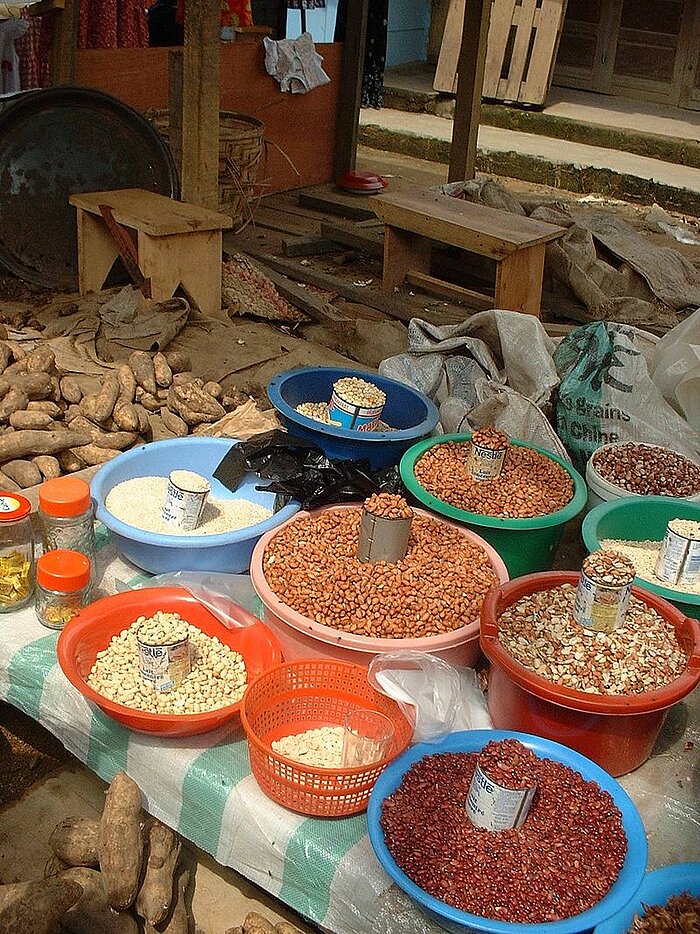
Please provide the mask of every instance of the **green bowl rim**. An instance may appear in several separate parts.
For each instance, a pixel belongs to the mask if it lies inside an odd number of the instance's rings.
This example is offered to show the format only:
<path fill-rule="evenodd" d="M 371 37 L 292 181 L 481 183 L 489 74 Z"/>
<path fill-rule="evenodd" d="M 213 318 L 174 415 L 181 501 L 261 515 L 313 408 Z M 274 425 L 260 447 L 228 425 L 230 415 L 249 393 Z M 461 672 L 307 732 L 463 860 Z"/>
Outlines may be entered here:
<path fill-rule="evenodd" d="M 400 475 L 407 489 L 421 502 L 438 513 L 464 523 L 469 523 L 487 528 L 507 530 L 528 530 L 549 528 L 562 525 L 580 513 L 586 504 L 588 492 L 584 479 L 574 467 L 552 452 L 528 442 L 511 439 L 512 444 L 533 449 L 557 463 L 569 473 L 574 483 L 574 494 L 570 502 L 556 512 L 529 518 L 510 519 L 469 512 L 450 505 L 434 496 L 422 487 L 415 477 L 414 468 L 417 461 L 428 449 L 437 444 L 449 442 L 463 442 L 471 440 L 472 433 L 457 433 L 441 435 L 425 439 L 412 446 L 403 456 L 400 462 Z"/>
<path fill-rule="evenodd" d="M 634 495 L 636 496 L 619 497 L 613 500 L 603 502 L 594 507 L 586 516 L 583 521 L 581 531 L 581 536 L 586 548 L 590 552 L 600 547 L 600 541 L 593 529 L 600 517 L 617 509 L 620 504 L 633 504 L 637 507 L 642 508 L 645 502 L 653 501 L 669 505 L 675 502 L 697 507 L 700 515 L 700 504 L 692 501 L 675 497 Z M 692 606 L 700 606 L 700 595 L 679 591 L 662 585 L 658 585 L 636 575 L 634 581 L 637 585 L 658 595 L 675 604 L 684 604 Z M 589 540 L 596 543 L 592 549 Z"/>

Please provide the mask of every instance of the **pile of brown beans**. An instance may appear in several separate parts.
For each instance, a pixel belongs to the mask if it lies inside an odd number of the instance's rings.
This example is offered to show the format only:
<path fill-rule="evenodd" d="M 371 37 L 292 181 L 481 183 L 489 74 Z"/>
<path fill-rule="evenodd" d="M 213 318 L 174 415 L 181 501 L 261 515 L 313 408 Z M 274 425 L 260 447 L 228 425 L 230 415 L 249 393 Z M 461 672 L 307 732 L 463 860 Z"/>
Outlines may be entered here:
<path fill-rule="evenodd" d="M 604 897 L 618 876 L 628 849 L 620 812 L 609 793 L 565 765 L 542 758 L 536 779 L 538 788 L 526 820 L 520 828 L 495 832 L 474 828 L 464 808 L 478 753 L 448 753 L 425 756 L 410 768 L 398 789 L 383 802 L 381 822 L 386 844 L 400 868 L 426 892 L 463 911 L 499 921 L 537 923 L 561 920 L 589 909 Z"/>
<path fill-rule="evenodd" d="M 518 790 L 536 787 L 541 764 L 541 760 L 530 750 L 517 740 L 507 739 L 488 743 L 479 755 L 478 761 L 480 769 L 490 779 L 502 787 L 512 790 Z"/>
<path fill-rule="evenodd" d="M 700 493 L 700 466 L 677 452 L 657 446 L 632 442 L 596 451 L 592 457 L 592 465 L 603 479 L 630 492 L 642 495 L 660 495 L 684 498 Z"/>
<path fill-rule="evenodd" d="M 469 442 L 444 442 L 433 445 L 415 464 L 414 473 L 418 482 L 432 495 L 457 508 L 484 515 L 508 518 L 530 518 L 556 512 L 572 500 L 574 489 L 573 480 L 567 471 L 553 460 L 531 448 L 512 445 L 508 448 L 503 468 L 499 476 L 491 480 L 476 481 L 472 478 L 469 468 Z"/>
<path fill-rule="evenodd" d="M 436 519 L 420 516 L 413 518 L 406 556 L 398 562 L 361 563 L 356 557 L 361 510 L 355 509 L 331 509 L 319 515 L 299 518 L 280 530 L 269 543 L 263 555 L 263 571 L 268 584 L 281 601 L 307 618 L 333 628 L 375 638 L 413 638 L 439 635 L 477 621 L 485 594 L 497 579 L 485 550 L 467 539 L 460 531 Z"/>

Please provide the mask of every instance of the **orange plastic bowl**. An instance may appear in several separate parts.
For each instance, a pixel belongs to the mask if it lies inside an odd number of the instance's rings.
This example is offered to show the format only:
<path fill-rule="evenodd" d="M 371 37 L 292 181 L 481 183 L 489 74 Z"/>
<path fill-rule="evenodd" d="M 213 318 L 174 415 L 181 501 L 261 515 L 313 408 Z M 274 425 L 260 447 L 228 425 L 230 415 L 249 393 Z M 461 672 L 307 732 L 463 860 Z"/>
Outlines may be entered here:
<path fill-rule="evenodd" d="M 237 617 L 251 624 L 228 628 L 184 588 L 168 587 L 128 591 L 104 598 L 91 604 L 70 621 L 60 634 L 57 646 L 58 661 L 65 676 L 86 697 L 117 722 L 133 730 L 168 737 L 196 735 L 215 729 L 237 718 L 241 705 L 241 701 L 208 712 L 181 715 L 149 713 L 114 702 L 95 691 L 86 680 L 98 653 L 106 648 L 113 636 L 129 626 L 140 615 L 150 616 L 157 611 L 176 612 L 207 635 L 214 636 L 242 656 L 250 684 L 258 675 L 281 663 L 281 650 L 277 638 L 259 619 L 240 607 L 236 607 Z"/>

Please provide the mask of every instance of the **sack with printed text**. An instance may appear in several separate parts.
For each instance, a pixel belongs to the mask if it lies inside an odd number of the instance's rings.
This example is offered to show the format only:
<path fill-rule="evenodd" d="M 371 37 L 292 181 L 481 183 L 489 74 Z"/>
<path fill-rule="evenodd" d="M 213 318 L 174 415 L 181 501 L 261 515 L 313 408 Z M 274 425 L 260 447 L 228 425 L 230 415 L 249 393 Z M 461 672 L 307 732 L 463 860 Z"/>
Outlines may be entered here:
<path fill-rule="evenodd" d="M 608 322 L 595 322 L 576 329 L 561 341 L 554 354 L 554 361 L 561 381 L 556 408 L 557 432 L 567 448 L 577 469 L 583 471 L 590 456 L 600 445 L 620 441 L 641 441 L 668 447 L 696 460 L 700 457 L 700 435 L 666 402 L 650 377 L 645 357 L 641 347 L 643 333 L 632 327 Z"/>

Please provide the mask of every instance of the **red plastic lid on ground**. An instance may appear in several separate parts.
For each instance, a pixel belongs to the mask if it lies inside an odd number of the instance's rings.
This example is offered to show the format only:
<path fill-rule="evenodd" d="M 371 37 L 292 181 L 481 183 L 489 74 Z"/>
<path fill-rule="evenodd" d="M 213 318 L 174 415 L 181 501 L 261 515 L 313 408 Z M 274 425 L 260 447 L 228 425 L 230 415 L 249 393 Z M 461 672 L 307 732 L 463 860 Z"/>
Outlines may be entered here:
<path fill-rule="evenodd" d="M 341 176 L 337 182 L 338 187 L 350 192 L 357 193 L 369 194 L 381 191 L 389 185 L 386 179 L 370 171 L 350 171 Z"/>

